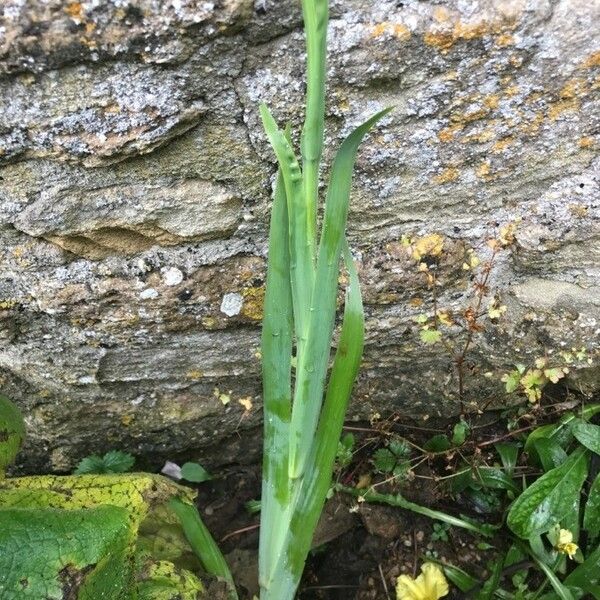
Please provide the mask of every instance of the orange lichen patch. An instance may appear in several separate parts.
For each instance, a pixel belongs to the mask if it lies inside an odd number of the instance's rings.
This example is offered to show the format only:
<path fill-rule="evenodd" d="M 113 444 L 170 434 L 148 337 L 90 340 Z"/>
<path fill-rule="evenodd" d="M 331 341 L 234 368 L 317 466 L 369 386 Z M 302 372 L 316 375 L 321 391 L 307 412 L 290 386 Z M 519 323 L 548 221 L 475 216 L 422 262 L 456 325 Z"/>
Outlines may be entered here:
<path fill-rule="evenodd" d="M 480 108 L 470 112 L 458 113 L 454 113 L 449 116 L 451 120 L 457 123 L 461 123 L 465 124 L 473 122 L 481 119 L 485 117 L 488 113 L 490 109 L 484 108 Z"/>
<path fill-rule="evenodd" d="M 542 124 L 544 120 L 544 116 L 543 113 L 539 112 L 533 118 L 530 122 L 523 123 L 519 128 L 522 132 L 528 134 L 532 135 L 537 133 Z"/>
<path fill-rule="evenodd" d="M 591 148 L 595 145 L 595 141 L 594 138 L 587 136 L 580 138 L 577 143 L 580 148 L 585 149 Z"/>
<path fill-rule="evenodd" d="M 450 18 L 450 14 L 448 10 L 444 7 L 436 7 L 433 12 L 433 17 L 436 22 L 441 23 L 447 22 Z"/>
<path fill-rule="evenodd" d="M 387 34 L 395 37 L 401 40 L 408 40 L 411 36 L 411 31 L 406 25 L 399 23 L 383 22 L 377 24 L 372 27 L 370 35 L 371 38 L 378 38 Z"/>
<path fill-rule="evenodd" d="M 386 33 L 387 29 L 387 23 L 378 23 L 372 27 L 371 33 L 371 37 L 376 38 L 383 36 Z"/>
<path fill-rule="evenodd" d="M 469 23 L 463 23 L 459 22 L 455 24 L 454 31 L 454 37 L 458 40 L 469 40 L 481 38 L 488 34 L 493 33 L 494 25 L 484 21 L 479 22 Z"/>
<path fill-rule="evenodd" d="M 406 40 L 411 37 L 411 33 L 410 29 L 406 26 L 402 24 L 395 24 L 393 27 L 393 32 L 395 37 L 402 40 Z"/>
<path fill-rule="evenodd" d="M 577 112 L 580 107 L 580 103 L 578 99 L 574 98 L 571 99 L 563 100 L 556 102 L 552 104 L 548 107 L 548 116 L 551 120 L 555 120 L 565 113 L 573 112 Z"/>
<path fill-rule="evenodd" d="M 485 160 L 478 165 L 475 171 L 476 175 L 482 179 L 488 179 L 491 171 L 491 164 L 489 160 Z"/>
<path fill-rule="evenodd" d="M 514 38 L 512 34 L 508 33 L 503 33 L 501 34 L 495 38 L 495 41 L 496 45 L 500 47 L 504 47 L 509 46 L 514 44 Z"/>
<path fill-rule="evenodd" d="M 442 53 L 447 53 L 454 44 L 459 41 L 467 41 L 491 35 L 497 35 L 499 39 L 506 40 L 511 37 L 509 30 L 516 26 L 516 20 L 515 16 L 504 15 L 494 20 L 484 20 L 468 22 L 462 22 L 456 17 L 452 17 L 445 8 L 437 8 L 432 15 L 435 23 L 431 29 L 424 34 L 424 42 L 428 45 L 435 47 Z"/>
<path fill-rule="evenodd" d="M 575 79 L 568 80 L 560 91 L 559 95 L 561 99 L 570 99 L 578 97 L 585 93 L 586 81 L 580 78 L 573 78 Z"/>
<path fill-rule="evenodd" d="M 262 321 L 265 290 L 263 287 L 251 287 L 242 290 L 242 295 L 244 299 L 240 314 L 250 319 L 257 321 Z"/>
<path fill-rule="evenodd" d="M 202 378 L 204 373 L 200 370 L 194 369 L 196 370 L 191 370 L 186 373 L 186 379 L 193 380 L 198 380 Z"/>
<path fill-rule="evenodd" d="M 83 8 L 81 2 L 70 2 L 64 9 L 67 14 L 73 19 L 80 22 L 83 18 Z"/>
<path fill-rule="evenodd" d="M 89 35 L 96 29 L 96 24 L 92 22 L 87 22 L 85 25 L 85 32 L 88 36 Z"/>
<path fill-rule="evenodd" d="M 580 203 L 574 203 L 569 205 L 569 211 L 576 217 L 581 218 L 585 218 L 588 214 L 589 207 L 585 205 Z"/>
<path fill-rule="evenodd" d="M 464 136 L 461 139 L 462 142 L 469 143 L 471 142 L 476 143 L 486 143 L 496 138 L 496 131 L 493 124 L 496 124 L 498 121 L 494 119 L 489 121 L 492 125 L 489 127 L 487 127 L 481 131 L 474 132 Z"/>
<path fill-rule="evenodd" d="M 396 303 L 399 299 L 399 294 L 392 292 L 383 292 L 376 295 L 376 303 L 380 305 L 386 305 Z"/>
<path fill-rule="evenodd" d="M 484 101 L 485 106 L 492 110 L 497 108 L 499 103 L 499 96 L 496 94 L 492 94 L 485 96 L 483 101 Z"/>
<path fill-rule="evenodd" d="M 446 143 L 451 141 L 456 135 L 459 132 L 463 129 L 463 125 L 459 123 L 452 125 L 444 128 L 438 132 L 437 136 L 440 141 Z"/>
<path fill-rule="evenodd" d="M 122 415 L 120 420 L 121 420 L 122 425 L 126 427 L 130 426 L 134 419 L 133 415 L 124 414 L 126 415 Z"/>
<path fill-rule="evenodd" d="M 519 93 L 519 87 L 516 85 L 512 85 L 504 90 L 504 94 L 509 97 L 513 97 Z"/>
<path fill-rule="evenodd" d="M 500 153 L 505 151 L 515 140 L 511 137 L 506 137 L 494 143 L 491 148 L 493 153 Z"/>
<path fill-rule="evenodd" d="M 514 54 L 510 56 L 509 61 L 512 66 L 516 68 L 520 68 L 522 66 L 523 62 L 523 57 L 516 54 Z"/>
<path fill-rule="evenodd" d="M 419 260 L 425 256 L 436 257 L 441 255 L 444 247 L 444 238 L 439 234 L 433 233 L 417 239 L 413 245 L 412 252 L 412 256 L 415 260 Z"/>
<path fill-rule="evenodd" d="M 455 167 L 448 167 L 439 174 L 434 177 L 433 180 L 436 184 L 440 185 L 448 183 L 454 181 L 458 179 L 460 174 L 458 169 Z"/>
<path fill-rule="evenodd" d="M 589 55 L 581 65 L 585 68 L 591 68 L 600 66 L 600 50 L 598 50 Z"/>

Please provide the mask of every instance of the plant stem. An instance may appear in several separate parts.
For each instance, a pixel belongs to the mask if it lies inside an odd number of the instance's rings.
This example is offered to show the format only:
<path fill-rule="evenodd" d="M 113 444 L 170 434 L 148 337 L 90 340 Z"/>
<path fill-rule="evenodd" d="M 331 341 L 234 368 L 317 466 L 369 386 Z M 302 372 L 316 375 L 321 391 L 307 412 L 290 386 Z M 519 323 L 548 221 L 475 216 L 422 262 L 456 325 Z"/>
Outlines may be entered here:
<path fill-rule="evenodd" d="M 316 254 L 316 229 L 320 162 L 323 148 L 325 101 L 326 63 L 327 29 L 328 23 L 328 2 L 321 0 L 303 0 L 302 5 L 306 36 L 307 62 L 306 118 L 302 133 L 301 148 L 303 167 L 309 238 L 312 242 L 312 255 L 314 260 Z"/>

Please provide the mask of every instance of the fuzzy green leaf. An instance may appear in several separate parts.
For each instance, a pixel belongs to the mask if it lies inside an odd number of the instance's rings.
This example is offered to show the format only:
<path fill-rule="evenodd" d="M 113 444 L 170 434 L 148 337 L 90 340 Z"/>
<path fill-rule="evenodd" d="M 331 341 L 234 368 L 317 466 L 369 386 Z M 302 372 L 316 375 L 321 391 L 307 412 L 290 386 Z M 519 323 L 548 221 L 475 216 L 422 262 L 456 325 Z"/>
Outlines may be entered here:
<path fill-rule="evenodd" d="M 439 330 L 431 329 L 424 329 L 420 331 L 420 337 L 422 341 L 426 344 L 431 345 L 439 342 L 442 338 L 442 334 Z"/>
<path fill-rule="evenodd" d="M 380 448 L 374 453 L 373 458 L 373 462 L 374 466 L 379 472 L 386 473 L 392 472 L 397 462 L 397 458 L 389 449 L 385 448 Z"/>
<path fill-rule="evenodd" d="M 587 474 L 587 453 L 579 448 L 560 466 L 546 473 L 536 481 L 516 499 L 509 512 L 507 519 L 508 526 L 515 534 L 524 539 L 547 532 L 571 512 L 579 497 L 580 491 Z"/>
<path fill-rule="evenodd" d="M 135 463 L 135 459 L 131 454 L 117 450 L 108 451 L 104 456 L 93 455 L 86 457 L 80 461 L 73 473 L 78 475 L 85 474 L 92 474 L 125 473 L 131 470 Z"/>
<path fill-rule="evenodd" d="M 186 462 L 181 468 L 181 477 L 185 480 L 190 482 L 199 483 L 213 479 L 212 477 L 200 464 L 193 462 Z"/>
<path fill-rule="evenodd" d="M 577 419 L 573 424 L 572 429 L 573 434 L 578 441 L 584 446 L 596 454 L 600 454 L 600 426 Z"/>

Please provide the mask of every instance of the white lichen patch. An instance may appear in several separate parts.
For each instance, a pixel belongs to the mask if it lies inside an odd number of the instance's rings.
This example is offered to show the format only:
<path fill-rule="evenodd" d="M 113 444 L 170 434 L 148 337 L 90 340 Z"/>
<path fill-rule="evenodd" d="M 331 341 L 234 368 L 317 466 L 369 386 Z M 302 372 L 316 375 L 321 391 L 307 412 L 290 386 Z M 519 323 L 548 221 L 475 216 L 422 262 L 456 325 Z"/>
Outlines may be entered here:
<path fill-rule="evenodd" d="M 228 293 L 223 296 L 220 309 L 220 311 L 230 317 L 238 315 L 241 311 L 243 304 L 243 298 L 240 294 L 236 293 Z"/>
<path fill-rule="evenodd" d="M 162 268 L 161 272 L 163 276 L 163 281 L 165 285 L 170 286 L 175 286 L 179 284 L 183 281 L 184 277 L 182 271 L 175 267 L 170 267 L 168 268 Z"/>
<path fill-rule="evenodd" d="M 144 300 L 153 299 L 157 298 L 159 294 L 158 293 L 154 288 L 148 288 L 144 290 L 139 294 L 140 299 Z"/>

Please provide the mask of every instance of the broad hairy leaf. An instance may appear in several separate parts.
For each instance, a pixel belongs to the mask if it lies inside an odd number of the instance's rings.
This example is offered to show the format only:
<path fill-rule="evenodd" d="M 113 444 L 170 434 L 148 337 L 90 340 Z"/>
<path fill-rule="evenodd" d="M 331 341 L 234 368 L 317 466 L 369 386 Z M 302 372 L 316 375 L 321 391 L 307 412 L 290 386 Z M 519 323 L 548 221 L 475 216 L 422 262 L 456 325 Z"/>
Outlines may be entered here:
<path fill-rule="evenodd" d="M 559 466 L 567 460 L 568 456 L 564 449 L 552 438 L 539 438 L 534 440 L 532 446 L 545 472 Z"/>
<path fill-rule="evenodd" d="M 80 461 L 74 472 L 75 475 L 84 474 L 124 473 L 131 470 L 135 463 L 135 459 L 131 454 L 117 450 L 108 451 L 104 456 L 93 455 L 86 457 Z"/>
<path fill-rule="evenodd" d="M 600 426 L 577 419 L 572 426 L 572 432 L 576 439 L 584 446 L 596 454 L 600 454 Z"/>
<path fill-rule="evenodd" d="M 0 509 L 0 597 L 6 600 L 43 599 L 64 600 L 63 589 L 70 589 L 70 597 L 80 600 L 94 600 L 101 599 L 128 600 L 133 598 L 133 573 L 128 560 L 135 536 L 126 508 L 111 506 L 102 506 L 97 508 L 75 510 L 53 509 L 8 508 Z"/>
<path fill-rule="evenodd" d="M 580 491 L 587 474 L 587 453 L 582 449 L 576 449 L 562 465 L 551 470 L 538 479 L 517 498 L 511 507 L 507 519 L 508 526 L 519 537 L 526 539 L 536 534 L 542 534 L 558 523 L 571 512 L 579 497 Z"/>

